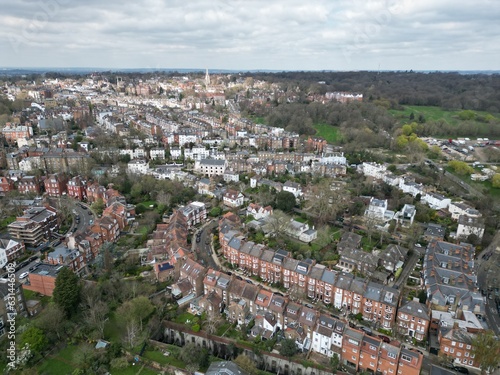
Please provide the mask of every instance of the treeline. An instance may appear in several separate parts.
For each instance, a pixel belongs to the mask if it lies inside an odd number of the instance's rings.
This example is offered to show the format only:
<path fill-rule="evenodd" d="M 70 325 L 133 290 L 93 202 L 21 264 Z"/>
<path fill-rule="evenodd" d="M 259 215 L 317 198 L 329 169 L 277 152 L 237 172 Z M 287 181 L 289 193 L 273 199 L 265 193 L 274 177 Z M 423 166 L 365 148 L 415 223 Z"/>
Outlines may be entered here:
<path fill-rule="evenodd" d="M 352 91 L 362 93 L 367 101 L 382 99 L 388 99 L 394 108 L 400 105 L 419 105 L 438 106 L 446 109 L 461 110 L 459 109 L 481 110 L 496 113 L 500 113 L 500 75 L 446 73 L 442 72 L 427 73 L 405 72 L 373 72 L 364 71 L 360 72 L 298 72 L 260 73 L 246 74 L 256 79 L 260 79 L 273 83 L 280 83 L 283 90 L 288 91 L 299 89 L 306 92 L 323 94 L 327 92 L 338 91 Z"/>
<path fill-rule="evenodd" d="M 247 101 L 240 102 L 240 107 L 246 115 L 264 117 L 267 125 L 281 127 L 287 130 L 301 134 L 312 135 L 317 132 L 312 125 L 322 123 L 341 128 L 343 144 L 363 144 L 363 147 L 378 147 L 387 146 L 390 140 L 389 133 L 392 134 L 400 126 L 393 116 L 383 108 L 371 103 L 354 102 L 345 104 L 333 102 L 325 104 L 315 102 L 311 103 L 287 103 L 274 106 L 261 105 Z"/>

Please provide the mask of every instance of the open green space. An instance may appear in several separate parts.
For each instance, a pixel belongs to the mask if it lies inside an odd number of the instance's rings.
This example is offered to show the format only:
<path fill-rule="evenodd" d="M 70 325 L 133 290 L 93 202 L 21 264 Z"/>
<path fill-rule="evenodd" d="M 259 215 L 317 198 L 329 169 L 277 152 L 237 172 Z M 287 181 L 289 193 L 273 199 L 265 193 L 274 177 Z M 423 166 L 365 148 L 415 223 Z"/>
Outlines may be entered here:
<path fill-rule="evenodd" d="M 458 110 L 446 110 L 440 107 L 426 106 L 404 106 L 404 110 L 389 110 L 390 113 L 400 120 L 402 124 L 418 121 L 420 114 L 424 117 L 426 121 L 433 120 L 433 121 L 442 120 L 446 121 L 449 125 L 458 125 L 464 122 L 465 120 L 460 119 L 459 114 L 464 111 Z M 485 127 L 489 127 L 488 123 L 477 121 L 477 117 L 480 116 L 485 117 L 493 114 L 483 111 L 473 111 L 476 115 L 476 119 L 466 120 L 469 122 L 480 124 Z M 414 120 L 409 119 L 412 112 L 414 116 Z M 498 116 L 492 115 L 498 119 Z"/>
<path fill-rule="evenodd" d="M 323 138 L 329 143 L 335 143 L 339 142 L 341 138 L 340 129 L 331 125 L 323 123 L 317 123 L 319 124 L 314 124 L 313 126 L 316 131 L 316 136 L 322 137 Z"/>

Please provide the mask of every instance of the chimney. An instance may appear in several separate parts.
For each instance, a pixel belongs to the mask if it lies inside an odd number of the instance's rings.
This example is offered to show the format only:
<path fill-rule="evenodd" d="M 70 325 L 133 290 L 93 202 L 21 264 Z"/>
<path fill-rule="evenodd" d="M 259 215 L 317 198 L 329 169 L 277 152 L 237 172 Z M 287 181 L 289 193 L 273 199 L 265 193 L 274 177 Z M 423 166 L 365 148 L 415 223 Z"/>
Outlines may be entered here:
<path fill-rule="evenodd" d="M 420 303 L 420 301 L 418 297 L 413 297 L 413 301 L 416 302 Z"/>

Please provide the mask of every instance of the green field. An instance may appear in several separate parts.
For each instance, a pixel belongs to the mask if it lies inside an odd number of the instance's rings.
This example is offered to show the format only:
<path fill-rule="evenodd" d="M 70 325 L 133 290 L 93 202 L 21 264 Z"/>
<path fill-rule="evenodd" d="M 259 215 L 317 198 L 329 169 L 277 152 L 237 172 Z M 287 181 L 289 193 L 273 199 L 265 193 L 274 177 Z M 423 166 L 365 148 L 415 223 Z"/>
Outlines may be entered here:
<path fill-rule="evenodd" d="M 452 110 L 454 111 L 445 110 L 439 107 L 427 106 L 404 106 L 404 110 L 388 110 L 392 115 L 399 119 L 402 124 L 411 122 L 409 118 L 412 112 L 415 116 L 413 121 L 417 121 L 419 116 L 422 115 L 427 120 L 434 120 L 432 121 L 443 120 L 452 125 L 458 125 L 465 122 L 458 117 L 461 110 Z M 482 111 L 472 111 L 478 115 L 486 116 L 490 113 Z M 479 122 L 475 120 L 469 122 L 478 123 L 488 128 L 489 124 L 483 122 Z M 497 119 L 499 117 L 494 115 Z"/>
<path fill-rule="evenodd" d="M 316 131 L 316 136 L 322 137 L 323 138 L 329 143 L 337 143 L 339 142 L 341 138 L 340 129 L 331 125 L 322 123 L 319 123 L 319 124 L 312 125 Z"/>

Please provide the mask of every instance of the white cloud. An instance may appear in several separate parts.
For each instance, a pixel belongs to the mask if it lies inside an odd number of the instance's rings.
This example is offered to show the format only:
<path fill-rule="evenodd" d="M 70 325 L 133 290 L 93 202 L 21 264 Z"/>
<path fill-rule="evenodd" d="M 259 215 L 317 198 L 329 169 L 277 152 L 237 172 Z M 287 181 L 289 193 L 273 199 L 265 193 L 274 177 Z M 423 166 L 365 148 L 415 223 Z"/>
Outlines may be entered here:
<path fill-rule="evenodd" d="M 116 1 L 25 0 L 2 6 L 0 17 L 0 66 L 85 66 L 118 68 L 150 66 L 180 68 L 185 67 L 237 69 L 377 69 L 379 64 L 384 69 L 498 69 L 497 63 L 500 59 L 500 28 L 498 21 L 500 2 L 489 0 L 470 2 L 459 0 L 340 0 L 336 1 L 260 0 L 173 0 L 166 2 L 159 0 L 148 0 L 130 4 Z M 488 59 L 478 59 L 483 53 Z"/>

